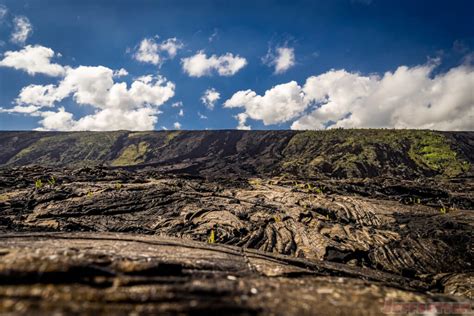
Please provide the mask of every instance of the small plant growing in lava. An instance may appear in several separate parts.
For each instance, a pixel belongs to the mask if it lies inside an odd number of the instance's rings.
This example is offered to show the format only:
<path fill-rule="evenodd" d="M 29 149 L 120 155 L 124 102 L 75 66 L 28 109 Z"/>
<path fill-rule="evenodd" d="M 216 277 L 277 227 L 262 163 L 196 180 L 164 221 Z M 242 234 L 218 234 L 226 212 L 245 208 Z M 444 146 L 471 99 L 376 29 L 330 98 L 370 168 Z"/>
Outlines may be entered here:
<path fill-rule="evenodd" d="M 54 176 L 50 176 L 49 180 L 48 178 L 48 183 L 51 187 L 55 186 L 56 182 L 56 180 Z"/>
<path fill-rule="evenodd" d="M 215 232 L 215 228 L 212 228 L 209 236 L 207 242 L 211 244 L 215 243 L 215 237 L 216 239 Z"/>
<path fill-rule="evenodd" d="M 41 179 L 36 179 L 35 182 L 35 188 L 38 189 L 42 188 L 43 186 L 43 184 Z"/>
<path fill-rule="evenodd" d="M 254 179 L 250 179 L 249 178 L 248 183 L 253 186 L 258 186 L 262 184 L 262 180 L 257 178 L 252 178 Z"/>

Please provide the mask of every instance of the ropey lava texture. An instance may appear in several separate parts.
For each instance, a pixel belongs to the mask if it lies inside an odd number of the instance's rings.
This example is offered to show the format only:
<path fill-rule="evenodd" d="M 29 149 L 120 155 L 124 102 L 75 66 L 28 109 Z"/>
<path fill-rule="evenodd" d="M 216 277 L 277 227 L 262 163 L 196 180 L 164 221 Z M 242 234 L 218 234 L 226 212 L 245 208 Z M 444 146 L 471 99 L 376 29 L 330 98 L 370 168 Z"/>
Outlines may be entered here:
<path fill-rule="evenodd" d="M 143 152 L 143 162 L 123 166 L 104 162 L 117 161 L 117 157 L 86 167 L 75 164 L 86 159 L 63 162 L 69 157 L 58 151 L 56 165 L 36 166 L 25 162 L 25 166 L 18 166 L 21 157 L 46 159 L 34 142 L 10 154 L 9 164 L 0 169 L 0 228 L 2 244 L 0 251 L 0 311 L 26 313 L 40 310 L 45 313 L 54 311 L 69 312 L 84 308 L 87 312 L 108 313 L 152 312 L 171 313 L 197 313 L 211 309 L 229 314 L 322 314 L 342 313 L 380 314 L 386 301 L 470 303 L 472 299 L 473 261 L 472 233 L 474 224 L 472 167 L 472 133 L 447 134 L 456 155 L 450 156 L 435 139 L 408 141 L 396 150 L 412 152 L 400 169 L 390 164 L 398 159 L 395 154 L 387 164 L 392 176 L 387 176 L 382 166 L 361 178 L 348 175 L 362 172 L 367 166 L 384 162 L 379 156 L 372 157 L 370 146 L 352 158 L 331 156 L 328 167 L 309 154 L 317 141 L 304 138 L 304 144 L 288 132 L 281 132 L 285 145 L 242 144 L 242 137 L 251 138 L 252 134 L 232 135 L 222 132 L 229 142 L 252 148 L 262 156 L 250 154 L 239 157 L 240 148 L 224 148 L 207 156 L 196 153 L 198 145 L 194 144 L 193 154 L 178 161 L 167 159 L 152 162 L 150 145 L 137 146 L 134 153 Z M 433 160 L 413 147 L 425 145 L 444 159 Z M 122 162 L 131 157 L 126 145 L 114 150 Z M 99 145 L 91 143 L 78 157 L 88 151 L 91 162 Z M 179 136 L 168 137 L 169 144 L 163 147 L 161 155 L 173 155 L 165 149 Z M 10 139 L 8 144 L 30 142 L 17 135 L 15 143 Z M 276 131 L 261 135 L 278 138 Z M 207 148 L 218 148 L 208 141 Z M 411 164 L 413 169 L 401 174 Z"/>

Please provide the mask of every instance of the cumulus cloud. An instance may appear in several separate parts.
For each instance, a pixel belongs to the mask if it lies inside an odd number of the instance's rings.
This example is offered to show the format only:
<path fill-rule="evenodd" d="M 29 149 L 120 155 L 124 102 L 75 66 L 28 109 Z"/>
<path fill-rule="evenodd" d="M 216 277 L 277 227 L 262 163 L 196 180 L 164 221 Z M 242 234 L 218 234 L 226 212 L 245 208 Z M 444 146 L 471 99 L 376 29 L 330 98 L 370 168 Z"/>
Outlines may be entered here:
<path fill-rule="evenodd" d="M 198 111 L 198 115 L 200 119 L 208 119 L 208 117 L 203 114 L 199 112 Z"/>
<path fill-rule="evenodd" d="M 247 60 L 239 55 L 234 56 L 231 52 L 220 56 L 212 55 L 208 57 L 203 51 L 199 51 L 194 55 L 190 57 L 184 58 L 181 61 L 183 69 L 189 76 L 196 77 L 209 76 L 216 72 L 221 76 L 231 76 L 247 65 Z"/>
<path fill-rule="evenodd" d="M 162 51 L 166 51 L 168 54 L 169 58 L 174 58 L 176 55 L 178 50 L 184 47 L 184 44 L 176 38 L 169 38 L 161 43 L 158 48 Z"/>
<path fill-rule="evenodd" d="M 214 109 L 215 104 L 220 98 L 220 93 L 213 88 L 210 88 L 205 91 L 201 98 L 202 103 L 209 109 L 211 110 Z"/>
<path fill-rule="evenodd" d="M 332 70 L 317 76 L 309 77 L 302 88 L 295 81 L 276 86 L 261 96 L 250 90 L 237 92 L 225 103 L 225 107 L 243 107 L 248 117 L 263 121 L 265 125 L 290 121 L 297 118 L 291 125 L 291 129 L 322 129 L 330 127 L 354 128 L 359 127 L 386 128 L 416 128 L 446 130 L 472 130 L 474 119 L 474 99 L 472 93 L 474 82 L 474 71 L 471 66 L 463 65 L 452 68 L 446 72 L 432 75 L 437 62 L 429 62 L 428 64 L 414 67 L 400 66 L 394 71 L 379 75 L 367 76 L 342 70 Z"/>
<path fill-rule="evenodd" d="M 160 65 L 164 61 L 164 57 L 160 54 L 166 51 L 168 58 L 173 59 L 176 55 L 178 50 L 184 46 L 183 43 L 176 38 L 170 38 L 159 43 L 153 38 L 144 38 L 140 43 L 134 55 L 133 56 L 135 60 L 145 63 L 150 63 L 156 65 Z"/>
<path fill-rule="evenodd" d="M 270 66 L 274 67 L 274 74 L 280 74 L 285 72 L 289 69 L 295 65 L 295 59 L 294 48 L 286 47 L 277 47 L 275 52 L 269 51 L 266 56 L 262 59 L 264 63 Z"/>
<path fill-rule="evenodd" d="M 21 45 L 23 45 L 27 39 L 31 34 L 33 32 L 33 28 L 28 18 L 24 16 L 18 16 L 13 19 L 14 29 L 11 35 L 11 42 Z"/>
<path fill-rule="evenodd" d="M 176 122 L 173 124 L 174 129 L 181 129 L 182 125 L 180 124 L 182 123 Z"/>
<path fill-rule="evenodd" d="M 183 117 L 184 115 L 184 110 L 182 109 L 180 109 L 179 113 L 178 111 L 178 116 Z"/>
<path fill-rule="evenodd" d="M 122 68 L 118 70 L 116 70 L 114 71 L 113 75 L 115 78 L 124 77 L 122 76 L 127 76 L 129 74 L 127 70 L 123 68 Z"/>
<path fill-rule="evenodd" d="M 239 91 L 224 103 L 224 107 L 229 108 L 243 107 L 248 117 L 257 120 L 261 120 L 267 125 L 285 122 L 297 117 L 307 108 L 308 104 L 304 97 L 304 93 L 299 85 L 294 81 L 287 83 L 278 85 L 266 91 L 264 95 L 262 96 L 251 90 Z"/>
<path fill-rule="evenodd" d="M 88 105 L 103 109 L 113 108 L 115 109 L 130 110 L 146 106 L 146 105 L 159 106 L 174 96 L 175 84 L 159 76 L 142 76 L 133 81 L 129 89 L 126 82 L 115 83 L 113 79 L 114 70 L 101 66 L 80 66 L 73 69 L 68 69 L 65 78 L 57 85 L 30 85 L 22 89 L 17 100 L 17 104 L 26 104 L 46 106 L 50 106 L 70 96 L 74 98 L 75 102 L 79 104 Z"/>
<path fill-rule="evenodd" d="M 80 66 L 76 68 L 67 68 L 61 81 L 56 85 L 30 85 L 23 88 L 20 92 L 16 100 L 17 105 L 11 109 L 5 109 L 4 112 L 17 113 L 23 113 L 43 117 L 40 121 L 42 130 L 115 130 L 119 129 L 138 130 L 152 130 L 158 119 L 159 107 L 174 96 L 175 85 L 163 77 L 149 75 L 136 78 L 129 87 L 126 82 L 114 82 L 118 72 L 103 66 Z M 68 112 L 62 107 L 55 111 L 41 111 L 45 107 L 53 107 L 67 97 L 72 97 L 77 104 L 95 107 L 94 113 L 75 120 L 72 113 Z"/>
<path fill-rule="evenodd" d="M 60 107 L 57 112 L 51 111 L 40 112 L 39 115 L 44 118 L 40 122 L 42 126 L 39 130 L 81 131 L 86 130 L 98 131 L 121 130 L 148 130 L 153 129 L 158 119 L 157 118 L 158 110 L 151 108 L 141 108 L 134 110 L 108 109 L 100 110 L 93 114 L 85 116 L 77 120 L 73 120 L 73 114 L 65 111 L 64 107 Z"/>
<path fill-rule="evenodd" d="M 18 51 L 8 51 L 4 53 L 4 58 L 0 62 L 0 66 L 5 67 L 10 67 L 19 70 L 26 71 L 29 75 L 42 74 L 50 76 L 61 76 L 65 74 L 66 70 L 63 66 L 51 62 L 51 59 L 59 56 L 52 49 L 38 45 L 33 46 L 29 45 Z"/>
<path fill-rule="evenodd" d="M 251 128 L 250 126 L 245 124 L 248 118 L 248 115 L 245 113 L 240 113 L 235 116 L 235 117 L 238 121 L 238 125 L 236 128 L 239 130 L 251 130 Z"/>

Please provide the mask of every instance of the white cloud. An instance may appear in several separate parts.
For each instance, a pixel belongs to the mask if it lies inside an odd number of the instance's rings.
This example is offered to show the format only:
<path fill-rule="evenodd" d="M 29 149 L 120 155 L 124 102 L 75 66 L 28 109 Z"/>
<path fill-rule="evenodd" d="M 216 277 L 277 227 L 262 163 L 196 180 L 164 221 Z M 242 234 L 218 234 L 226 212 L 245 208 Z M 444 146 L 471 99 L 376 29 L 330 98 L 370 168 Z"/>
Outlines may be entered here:
<path fill-rule="evenodd" d="M 64 78 L 56 85 L 30 85 L 23 88 L 16 100 L 17 106 L 2 111 L 8 112 L 25 113 L 35 116 L 41 116 L 41 130 L 115 130 L 119 129 L 136 130 L 152 130 L 158 119 L 159 107 L 174 96 L 175 84 L 162 77 L 149 75 L 136 78 L 128 88 L 126 82 L 113 82 L 118 72 L 103 66 L 90 67 L 86 66 L 80 66 L 76 68 L 67 68 Z M 59 102 L 70 96 L 80 105 L 89 105 L 97 109 L 94 113 L 75 120 L 72 113 L 67 112 L 62 106 L 56 111 L 40 111 L 44 107 L 53 107 Z"/>
<path fill-rule="evenodd" d="M 159 43 L 153 38 L 144 38 L 140 43 L 133 57 L 138 61 L 145 63 L 150 63 L 156 65 L 160 65 L 164 61 L 164 57 L 159 54 L 162 52 L 167 52 L 169 58 L 172 59 L 176 56 L 178 50 L 184 46 L 183 43 L 176 38 L 170 38 L 166 40 Z"/>
<path fill-rule="evenodd" d="M 251 130 L 251 128 L 249 125 L 245 125 L 246 122 L 248 118 L 248 115 L 245 113 L 240 113 L 235 116 L 235 117 L 238 121 L 238 125 L 236 128 L 239 130 Z"/>
<path fill-rule="evenodd" d="M 113 71 L 107 67 L 99 66 L 94 67 L 80 66 L 78 68 L 68 69 L 65 78 L 57 85 L 48 85 L 44 86 L 36 85 L 31 85 L 23 88 L 17 100 L 17 104 L 28 104 L 46 106 L 51 106 L 71 95 L 78 104 L 90 105 L 102 109 L 111 109 L 132 110 L 149 105 L 154 106 L 159 106 L 174 96 L 175 84 L 159 76 L 143 76 L 136 79 L 128 89 L 126 82 L 115 83 L 113 79 Z"/>
<path fill-rule="evenodd" d="M 57 64 L 51 62 L 53 57 L 60 57 L 60 54 L 55 54 L 53 50 L 39 45 L 33 46 L 29 45 L 18 51 L 7 51 L 0 62 L 0 66 L 13 68 L 25 71 L 33 76 L 37 73 L 61 77 L 60 81 L 56 84 L 39 85 L 31 84 L 22 89 L 15 101 L 17 105 L 8 109 L 0 108 L 0 112 L 15 113 L 21 113 L 32 116 L 41 117 L 39 130 L 115 130 L 119 129 L 136 130 L 149 130 L 154 128 L 160 114 L 159 107 L 174 96 L 175 87 L 174 83 L 161 76 L 146 75 L 137 78 L 128 86 L 126 82 L 115 82 L 114 79 L 129 75 L 125 69 L 113 70 L 103 66 L 81 66 L 74 68 Z M 72 113 L 66 111 L 64 107 L 43 111 L 44 106 L 54 108 L 57 103 L 62 101 L 71 96 L 77 104 L 92 106 L 96 110 L 91 114 L 75 119 Z M 170 57 L 175 57 L 178 43 L 175 39 L 170 39 L 161 43 L 160 50 L 167 52 Z M 23 34 L 16 35 L 15 40 L 24 42 L 31 30 L 26 30 L 24 24 L 29 21 L 25 18 L 17 23 L 18 30 L 23 30 Z"/>
<path fill-rule="evenodd" d="M 180 124 L 182 123 L 176 122 L 173 124 L 174 129 L 181 129 L 182 125 Z"/>
<path fill-rule="evenodd" d="M 264 63 L 275 68 L 274 71 L 275 74 L 280 74 L 285 72 L 289 69 L 295 65 L 295 59 L 294 48 L 288 47 L 276 47 L 276 54 L 269 50 L 266 56 L 262 59 Z"/>
<path fill-rule="evenodd" d="M 294 81 L 274 87 L 261 96 L 250 90 L 237 92 L 225 103 L 225 107 L 243 107 L 248 117 L 263 121 L 265 125 L 285 122 L 299 118 L 291 124 L 291 129 L 322 129 L 330 127 L 359 128 L 363 127 L 382 128 L 416 128 L 446 130 L 474 130 L 474 99 L 472 93 L 474 82 L 474 71 L 471 66 L 463 65 L 449 69 L 449 71 L 432 76 L 436 63 L 431 62 L 427 64 L 414 67 L 400 66 L 393 72 L 388 72 L 381 76 L 366 76 L 341 70 L 332 70 L 317 76 L 309 77 L 302 88 Z M 245 117 L 238 117 L 239 125 Z M 313 109 L 308 113 L 308 108 Z"/>
<path fill-rule="evenodd" d="M 208 108 L 211 110 L 214 109 L 215 104 L 220 98 L 220 93 L 213 88 L 210 88 L 205 91 L 201 98 L 202 103 Z"/>
<path fill-rule="evenodd" d="M 446 130 L 472 130 L 474 126 L 474 101 L 472 90 L 474 83 L 474 72 L 472 68 L 467 66 L 460 66 L 432 77 L 433 64 L 411 68 L 402 65 L 394 72 L 387 72 L 381 77 L 368 77 L 358 76 L 348 83 L 343 80 L 347 73 L 341 77 L 342 81 L 338 80 L 331 83 L 324 89 L 327 95 L 321 106 L 308 115 L 293 123 L 292 128 L 298 129 L 321 125 L 332 121 L 336 123 L 331 127 L 373 127 L 416 128 Z M 344 94 L 350 97 L 343 99 Z"/>
<path fill-rule="evenodd" d="M 11 113 L 15 113 L 30 114 L 32 115 L 38 111 L 41 107 L 37 106 L 29 105 L 31 106 L 23 106 L 17 105 L 12 108 L 7 109 L 1 108 L 0 107 L 0 112 Z"/>
<path fill-rule="evenodd" d="M 114 78 L 118 78 L 120 77 L 127 76 L 129 74 L 127 70 L 123 68 L 120 68 L 122 69 L 117 70 L 116 69 L 113 73 Z"/>
<path fill-rule="evenodd" d="M 141 108 L 134 110 L 108 109 L 100 110 L 93 114 L 83 117 L 78 120 L 74 120 L 72 113 L 66 112 L 62 106 L 57 112 L 49 111 L 39 113 L 44 118 L 39 122 L 43 125 L 39 130 L 81 131 L 86 130 L 98 131 L 121 130 L 152 130 L 157 121 L 158 110 L 150 108 Z"/>
<path fill-rule="evenodd" d="M 71 130 L 74 123 L 72 113 L 66 112 L 64 107 L 60 107 L 57 112 L 51 111 L 46 111 L 39 114 L 44 118 L 40 122 L 43 127 L 38 130 Z"/>
<path fill-rule="evenodd" d="M 178 50 L 184 47 L 184 44 L 176 38 L 170 38 L 160 43 L 159 47 L 161 51 L 165 51 L 169 54 L 167 55 L 171 58 L 174 58 L 176 55 Z"/>
<path fill-rule="evenodd" d="M 180 109 L 179 113 L 178 111 L 178 116 L 183 117 L 184 115 L 184 110 L 182 109 Z"/>
<path fill-rule="evenodd" d="M 28 18 L 24 16 L 18 16 L 13 19 L 14 27 L 14 29 L 11 35 L 11 41 L 14 43 L 18 44 L 23 45 L 32 32 L 33 28 Z"/>
<path fill-rule="evenodd" d="M 253 90 L 239 91 L 224 103 L 225 108 L 245 107 L 245 112 L 250 118 L 263 121 L 265 125 L 275 124 L 288 121 L 299 116 L 301 112 L 307 108 L 308 104 L 305 100 L 303 90 L 294 80 L 288 83 L 278 85 L 269 90 L 267 90 L 263 96 L 256 94 Z"/>
<path fill-rule="evenodd" d="M 30 75 L 34 75 L 38 73 L 50 76 L 60 76 L 64 75 L 66 71 L 64 67 L 58 64 L 51 63 L 51 59 L 57 56 L 52 49 L 37 45 L 33 46 L 29 45 L 18 51 L 8 51 L 4 53 L 4 58 L 0 62 L 0 66 L 13 68 L 25 71 Z"/>
<path fill-rule="evenodd" d="M 178 101 L 176 102 L 175 102 L 171 104 L 171 107 L 176 108 L 181 107 L 183 106 L 183 102 L 182 101 Z"/>
<path fill-rule="evenodd" d="M 161 62 L 161 57 L 158 53 L 158 44 L 152 39 L 151 39 L 146 38 L 141 41 L 137 50 L 135 54 L 134 53 L 134 58 L 138 61 L 145 63 L 150 63 L 156 65 L 160 64 Z"/>
<path fill-rule="evenodd" d="M 198 115 L 200 119 L 208 119 L 208 117 L 199 112 L 198 111 Z"/>
<path fill-rule="evenodd" d="M 57 87 L 51 84 L 49 85 L 30 85 L 23 88 L 22 89 L 16 101 L 17 104 L 25 105 L 26 104 L 33 104 L 40 107 L 53 107 L 54 103 L 59 101 L 65 98 L 58 93 L 57 92 Z"/>
<path fill-rule="evenodd" d="M 231 76 L 238 72 L 241 69 L 246 66 L 247 62 L 245 58 L 229 53 L 220 56 L 212 55 L 209 58 L 203 51 L 199 51 L 194 55 L 190 57 L 184 58 L 181 60 L 183 69 L 189 76 L 194 77 L 211 76 L 215 70 L 220 76 Z"/>

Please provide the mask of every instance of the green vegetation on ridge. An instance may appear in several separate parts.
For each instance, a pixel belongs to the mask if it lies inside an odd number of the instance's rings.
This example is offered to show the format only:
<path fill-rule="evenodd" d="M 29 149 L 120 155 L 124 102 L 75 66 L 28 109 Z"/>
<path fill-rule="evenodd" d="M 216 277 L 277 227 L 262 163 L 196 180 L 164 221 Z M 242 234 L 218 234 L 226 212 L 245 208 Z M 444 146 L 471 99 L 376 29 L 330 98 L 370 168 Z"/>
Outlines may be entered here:
<path fill-rule="evenodd" d="M 453 177 L 471 172 L 474 133 L 449 133 L 421 130 L 356 129 L 335 129 L 322 131 L 222 131 L 166 132 L 158 131 L 136 132 L 121 131 L 113 132 L 94 132 L 8 133 L 0 142 L 4 147 L 5 164 L 10 165 L 83 166 L 105 165 L 120 166 L 148 164 L 161 168 L 162 164 L 168 170 L 179 170 L 183 168 L 198 173 L 204 170 L 210 175 L 223 176 L 229 171 L 249 178 L 284 175 L 306 179 L 324 177 L 346 178 L 353 177 L 361 178 L 379 176 L 394 176 L 406 178 L 441 176 Z M 20 137 L 33 137 L 33 142 L 17 142 Z"/>
<path fill-rule="evenodd" d="M 13 157 L 9 160 L 7 164 L 44 164 L 49 165 L 53 162 L 64 165 L 70 164 L 79 165 L 94 165 L 107 159 L 110 155 L 112 147 L 120 136 L 126 132 L 116 131 L 118 132 L 77 132 L 48 134 L 31 145 L 21 150 Z"/>
<path fill-rule="evenodd" d="M 132 144 L 125 148 L 121 153 L 119 157 L 112 161 L 111 166 L 117 166 L 136 165 L 144 162 L 144 155 L 147 153 L 149 145 L 147 142 L 142 141 L 137 144 Z"/>
<path fill-rule="evenodd" d="M 282 164 L 283 170 L 299 170 L 303 169 L 306 174 L 316 173 L 329 168 L 332 173 L 350 177 L 356 177 L 361 176 L 365 173 L 390 168 L 396 169 L 412 165 L 416 169 L 429 171 L 451 177 L 456 176 L 469 170 L 470 166 L 468 161 L 460 157 L 453 148 L 448 138 L 441 133 L 432 131 L 420 130 L 350 129 L 334 129 L 323 131 L 307 131 L 296 134 L 289 142 L 284 151 L 286 158 Z"/>

